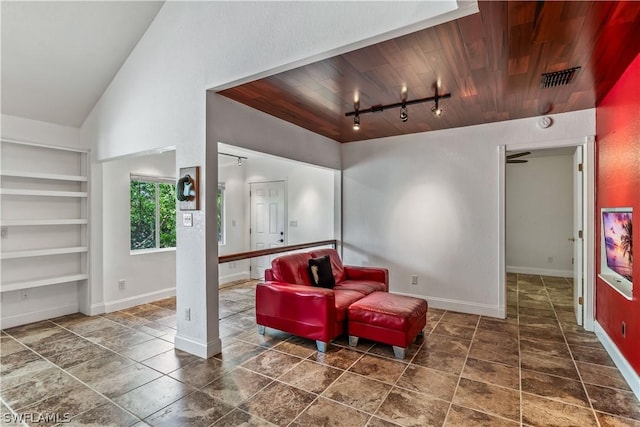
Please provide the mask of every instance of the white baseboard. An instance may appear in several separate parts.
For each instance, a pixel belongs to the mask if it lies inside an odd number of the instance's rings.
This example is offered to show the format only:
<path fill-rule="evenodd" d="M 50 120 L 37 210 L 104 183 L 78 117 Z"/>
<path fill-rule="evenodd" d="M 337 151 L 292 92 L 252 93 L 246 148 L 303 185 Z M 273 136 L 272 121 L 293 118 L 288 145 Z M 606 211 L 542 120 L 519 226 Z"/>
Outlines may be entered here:
<path fill-rule="evenodd" d="M 79 310 L 79 305 L 76 303 L 62 306 L 54 307 L 36 311 L 24 313 L 12 316 L 4 317 L 0 319 L 0 328 L 4 329 L 40 321 L 66 315 L 77 313 Z"/>
<path fill-rule="evenodd" d="M 103 313 L 108 313 L 132 307 L 134 306 L 151 302 L 161 299 L 171 297 L 176 295 L 176 288 L 174 287 L 139 295 L 134 296 L 114 301 L 103 303 L 104 309 Z M 99 309 L 100 304 L 92 306 L 92 312 L 94 308 Z"/>
<path fill-rule="evenodd" d="M 231 282 L 239 281 L 244 280 L 248 280 L 250 279 L 250 275 L 248 271 L 244 271 L 236 273 L 225 275 L 219 277 L 219 285 L 224 285 Z"/>
<path fill-rule="evenodd" d="M 636 396 L 637 399 L 640 400 L 640 377 L 629 363 L 613 341 L 599 323 L 595 320 L 594 325 L 594 331 L 608 353 Z"/>
<path fill-rule="evenodd" d="M 522 267 L 518 266 L 507 266 L 505 270 L 509 273 L 515 273 L 537 275 L 557 277 L 573 278 L 573 271 L 571 270 L 548 269 L 540 268 Z"/>
<path fill-rule="evenodd" d="M 105 305 L 104 303 L 101 303 L 97 304 L 92 304 L 88 313 L 82 313 L 86 315 L 93 316 L 98 315 L 106 313 L 105 309 Z"/>
<path fill-rule="evenodd" d="M 174 339 L 174 344 L 175 348 L 197 356 L 206 359 L 210 358 L 220 353 L 222 344 L 219 338 L 213 340 L 205 344 L 183 336 L 176 335 Z"/>
<path fill-rule="evenodd" d="M 441 298 L 414 294 L 394 292 L 399 294 L 423 299 L 427 300 L 429 307 L 434 308 L 464 313 L 474 314 L 505 319 L 505 307 L 501 308 L 497 305 L 482 304 L 464 301 Z"/>

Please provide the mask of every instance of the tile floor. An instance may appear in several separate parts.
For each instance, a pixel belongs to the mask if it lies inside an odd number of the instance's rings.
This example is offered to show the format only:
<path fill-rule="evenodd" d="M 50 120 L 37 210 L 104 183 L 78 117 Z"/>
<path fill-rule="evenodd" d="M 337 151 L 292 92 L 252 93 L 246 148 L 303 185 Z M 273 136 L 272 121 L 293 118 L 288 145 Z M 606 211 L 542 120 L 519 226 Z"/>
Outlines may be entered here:
<path fill-rule="evenodd" d="M 175 334 L 175 300 L 171 298 L 96 317 L 73 315 L 4 330 L 1 336 L 1 405 L 3 425 L 11 425 L 11 411 L 31 418 L 33 425 L 49 425 L 180 426 L 397 426 L 640 426 L 640 405 L 594 335 L 578 327 L 573 318 L 571 284 L 565 279 L 523 275 L 509 275 L 508 318 L 503 320 L 431 309 L 424 339 L 409 348 L 406 361 L 393 360 L 391 348 L 362 340 L 356 350 L 348 347 L 346 338 L 338 339 L 326 354 L 317 353 L 313 342 L 270 330 L 264 337 L 257 334 L 254 316 L 254 285 L 249 283 L 220 291 L 222 354 L 206 361 L 173 349 L 172 341 Z"/>

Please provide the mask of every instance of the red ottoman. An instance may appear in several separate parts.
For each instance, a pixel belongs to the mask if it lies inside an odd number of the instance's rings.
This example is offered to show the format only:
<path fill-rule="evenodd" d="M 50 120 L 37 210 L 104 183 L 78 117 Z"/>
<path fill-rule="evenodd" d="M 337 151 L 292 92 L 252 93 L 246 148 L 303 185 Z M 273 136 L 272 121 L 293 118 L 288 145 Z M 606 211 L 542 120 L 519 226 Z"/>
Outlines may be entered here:
<path fill-rule="evenodd" d="M 359 338 L 364 338 L 390 345 L 392 345 L 395 357 L 399 359 L 404 359 L 406 349 L 422 331 L 426 324 L 427 302 L 422 299 L 383 292 L 374 292 L 350 305 L 348 309 L 348 323 L 349 345 L 356 346 Z"/>

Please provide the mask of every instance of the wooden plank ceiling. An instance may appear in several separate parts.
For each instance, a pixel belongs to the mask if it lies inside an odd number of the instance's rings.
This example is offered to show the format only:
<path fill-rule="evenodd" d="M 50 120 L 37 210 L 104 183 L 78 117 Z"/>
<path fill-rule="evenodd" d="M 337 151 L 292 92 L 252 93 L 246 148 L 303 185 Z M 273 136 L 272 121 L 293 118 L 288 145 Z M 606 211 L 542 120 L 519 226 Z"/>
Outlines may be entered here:
<path fill-rule="evenodd" d="M 488 1 L 479 3 L 479 13 L 431 28 L 218 92 L 224 96 L 340 142 L 347 142 L 442 129 L 592 108 L 602 99 L 640 50 L 640 2 L 568 1 L 539 2 L 519 1 L 508 2 Z M 402 123 L 398 108 L 362 115 L 360 131 L 353 131 L 353 117 L 345 117 L 345 113 L 354 110 L 354 100 L 359 99 L 359 109 L 401 102 L 403 87 L 408 100 L 433 96 L 436 82 L 440 93 L 452 93 L 451 98 L 439 101 L 445 113 L 437 118 L 430 113 L 433 102 L 408 106 L 409 121 Z M 541 74 L 571 68 L 581 66 L 570 85 L 540 89 Z"/>

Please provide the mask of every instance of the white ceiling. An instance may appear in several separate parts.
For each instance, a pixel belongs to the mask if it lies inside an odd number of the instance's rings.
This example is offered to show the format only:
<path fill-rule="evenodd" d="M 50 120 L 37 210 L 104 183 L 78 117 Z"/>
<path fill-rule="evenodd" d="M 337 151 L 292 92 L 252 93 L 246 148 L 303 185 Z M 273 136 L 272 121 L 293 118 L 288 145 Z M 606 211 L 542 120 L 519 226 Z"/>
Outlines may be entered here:
<path fill-rule="evenodd" d="M 105 1 L 93 2 L 55 1 L 43 2 L 1 1 L 0 5 L 1 17 L 1 113 L 76 127 L 81 126 L 87 116 L 144 33 L 164 3 L 163 1 Z"/>

